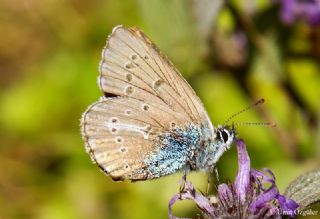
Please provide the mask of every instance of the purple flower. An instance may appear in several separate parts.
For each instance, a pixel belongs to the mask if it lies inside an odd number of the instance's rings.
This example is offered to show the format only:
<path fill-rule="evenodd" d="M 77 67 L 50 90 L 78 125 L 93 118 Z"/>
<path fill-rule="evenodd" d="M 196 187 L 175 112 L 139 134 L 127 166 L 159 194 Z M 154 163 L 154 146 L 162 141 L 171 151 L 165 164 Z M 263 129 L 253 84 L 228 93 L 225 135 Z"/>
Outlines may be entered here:
<path fill-rule="evenodd" d="M 291 24 L 299 20 L 305 21 L 311 24 L 312 25 L 319 25 L 320 23 L 320 0 L 278 0 L 275 2 L 277 2 L 281 5 L 280 12 L 280 16 L 283 22 L 287 24 Z"/>
<path fill-rule="evenodd" d="M 176 201 L 188 199 L 194 201 L 207 218 L 257 218 L 281 218 L 281 215 L 287 215 L 293 218 L 295 217 L 295 211 L 298 207 L 298 204 L 294 201 L 280 194 L 275 183 L 275 177 L 269 169 L 264 169 L 261 171 L 250 169 L 250 159 L 247 152 L 245 144 L 242 140 L 237 140 L 238 156 L 238 161 L 239 169 L 234 183 L 223 183 L 218 186 L 217 195 L 210 198 L 198 193 L 190 182 L 186 182 L 184 190 L 180 194 L 176 194 L 169 202 L 169 215 L 170 219 L 180 219 L 172 214 L 172 206 Z"/>

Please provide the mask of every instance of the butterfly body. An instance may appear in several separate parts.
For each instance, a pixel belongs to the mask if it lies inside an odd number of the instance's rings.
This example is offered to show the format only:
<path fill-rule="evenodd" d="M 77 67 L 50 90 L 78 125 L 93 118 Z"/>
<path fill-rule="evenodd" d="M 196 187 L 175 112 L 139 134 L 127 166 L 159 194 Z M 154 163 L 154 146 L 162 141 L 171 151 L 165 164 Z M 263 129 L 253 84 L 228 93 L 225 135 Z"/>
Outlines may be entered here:
<path fill-rule="evenodd" d="M 93 104 L 84 112 L 81 120 L 82 136 L 85 142 L 87 151 L 100 168 L 115 180 L 143 180 L 156 178 L 174 173 L 181 170 L 207 170 L 213 167 L 225 150 L 230 147 L 234 137 L 234 131 L 229 131 L 227 127 L 214 128 L 202 103 L 191 87 L 172 64 L 138 28 L 126 28 L 118 25 L 113 31 L 102 54 L 102 60 L 100 64 L 100 75 L 98 79 L 98 84 L 104 95 L 99 101 Z"/>

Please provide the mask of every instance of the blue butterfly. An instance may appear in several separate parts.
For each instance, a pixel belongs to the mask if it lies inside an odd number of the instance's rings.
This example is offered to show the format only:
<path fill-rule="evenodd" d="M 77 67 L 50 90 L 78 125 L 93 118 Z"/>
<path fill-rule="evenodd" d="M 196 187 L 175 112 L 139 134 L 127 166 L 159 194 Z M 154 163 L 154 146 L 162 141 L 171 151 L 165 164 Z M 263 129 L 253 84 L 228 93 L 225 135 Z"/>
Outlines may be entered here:
<path fill-rule="evenodd" d="M 98 80 L 98 84 L 104 95 L 99 101 L 91 105 L 83 114 L 81 121 L 82 136 L 86 146 L 86 150 L 90 155 L 92 159 L 106 174 L 111 176 L 113 180 L 123 180 L 127 179 L 131 181 L 152 179 L 182 171 L 197 170 L 211 170 L 225 151 L 229 149 L 235 137 L 235 130 L 226 126 L 214 127 L 201 101 L 192 88 L 168 59 L 151 41 L 143 32 L 136 28 L 126 28 L 122 26 L 116 26 L 113 30 L 102 53 L 102 59 L 99 67 L 100 73 Z"/>

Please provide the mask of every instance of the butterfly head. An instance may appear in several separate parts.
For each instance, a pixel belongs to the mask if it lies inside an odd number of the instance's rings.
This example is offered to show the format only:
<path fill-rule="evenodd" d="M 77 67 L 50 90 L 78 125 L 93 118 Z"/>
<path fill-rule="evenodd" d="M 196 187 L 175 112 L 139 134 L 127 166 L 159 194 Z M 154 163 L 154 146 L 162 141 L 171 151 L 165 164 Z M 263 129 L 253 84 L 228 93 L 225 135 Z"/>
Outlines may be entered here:
<path fill-rule="evenodd" d="M 201 169 L 206 170 L 210 169 L 215 166 L 219 159 L 223 154 L 223 153 L 229 149 L 233 142 L 236 134 L 233 126 L 229 126 L 223 125 L 225 126 L 219 126 L 213 129 L 212 133 L 211 131 L 211 136 L 207 135 L 206 135 L 203 146 L 197 154 L 197 169 Z"/>
<path fill-rule="evenodd" d="M 225 149 L 229 149 L 235 138 L 235 129 L 233 125 L 231 126 L 218 126 L 218 128 L 216 130 L 216 141 L 220 142 L 221 147 L 224 147 Z"/>

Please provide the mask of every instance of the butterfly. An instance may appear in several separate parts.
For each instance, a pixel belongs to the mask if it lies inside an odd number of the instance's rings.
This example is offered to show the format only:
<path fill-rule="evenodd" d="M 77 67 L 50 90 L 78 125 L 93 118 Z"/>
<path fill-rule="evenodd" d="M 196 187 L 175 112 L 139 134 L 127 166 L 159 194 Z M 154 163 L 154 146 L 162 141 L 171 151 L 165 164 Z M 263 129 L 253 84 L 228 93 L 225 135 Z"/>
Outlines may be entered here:
<path fill-rule="evenodd" d="M 102 59 L 99 66 L 100 74 L 98 78 L 98 84 L 103 94 L 99 101 L 94 103 L 83 113 L 81 121 L 81 130 L 86 150 L 100 169 L 116 181 L 129 180 L 133 181 L 154 179 L 181 171 L 203 170 L 207 171 L 213 168 L 225 151 L 229 149 L 235 137 L 235 130 L 225 125 L 214 127 L 201 101 L 192 88 L 169 60 L 143 32 L 137 28 L 126 28 L 122 26 L 116 26 L 113 30 L 102 53 Z"/>

